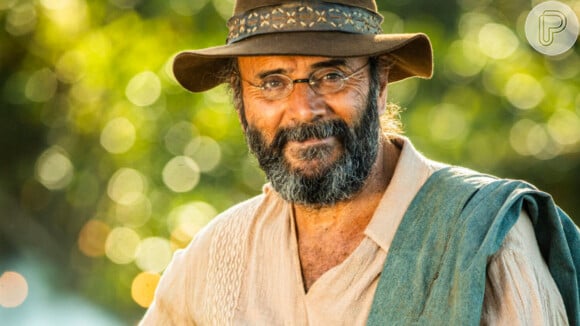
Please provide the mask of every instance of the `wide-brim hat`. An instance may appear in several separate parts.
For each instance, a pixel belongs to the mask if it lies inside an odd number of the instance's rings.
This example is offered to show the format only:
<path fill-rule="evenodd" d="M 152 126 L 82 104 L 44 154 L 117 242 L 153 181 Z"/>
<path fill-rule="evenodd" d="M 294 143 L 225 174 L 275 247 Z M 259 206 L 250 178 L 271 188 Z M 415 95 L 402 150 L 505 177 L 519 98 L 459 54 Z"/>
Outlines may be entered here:
<path fill-rule="evenodd" d="M 383 34 L 380 26 L 383 18 L 379 13 L 374 0 L 294 1 L 272 0 L 237 0 L 233 15 L 228 21 L 229 34 L 225 45 L 181 52 L 174 58 L 173 69 L 175 77 L 184 88 L 194 92 L 205 91 L 227 81 L 228 77 L 224 70 L 228 69 L 230 60 L 242 56 L 302 55 L 307 56 L 342 57 L 377 56 L 387 55 L 392 62 L 389 74 L 389 82 L 395 82 L 413 76 L 427 78 L 431 77 L 433 68 L 432 48 L 428 37 L 421 33 Z"/>

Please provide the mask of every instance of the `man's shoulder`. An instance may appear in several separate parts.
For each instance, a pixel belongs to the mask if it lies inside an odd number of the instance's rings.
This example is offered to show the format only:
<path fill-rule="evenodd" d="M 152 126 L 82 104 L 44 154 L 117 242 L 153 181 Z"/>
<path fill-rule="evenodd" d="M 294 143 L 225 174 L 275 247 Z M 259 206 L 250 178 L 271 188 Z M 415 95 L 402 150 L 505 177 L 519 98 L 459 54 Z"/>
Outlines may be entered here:
<path fill-rule="evenodd" d="M 452 191 L 454 187 L 461 191 L 465 191 L 471 189 L 475 191 L 487 186 L 490 187 L 497 187 L 510 185 L 513 186 L 523 186 L 523 187 L 535 189 L 534 186 L 522 180 L 499 177 L 495 175 L 481 172 L 464 167 L 451 165 L 439 169 L 432 174 L 428 180 L 431 186 L 444 188 L 450 191 Z"/>
<path fill-rule="evenodd" d="M 217 217 L 213 220 L 217 223 L 226 223 L 227 220 L 234 219 L 239 219 L 240 217 L 247 216 L 253 214 L 257 210 L 259 206 L 263 204 L 266 199 L 267 194 L 263 193 L 238 203 L 232 206 L 216 216 Z"/>
<path fill-rule="evenodd" d="M 231 207 L 219 214 L 202 229 L 196 236 L 195 241 L 226 241 L 222 239 L 229 239 L 234 238 L 241 239 L 245 238 L 244 233 L 247 233 L 251 227 L 262 217 L 267 217 L 273 215 L 279 211 L 281 205 L 284 205 L 284 201 L 271 189 L 265 185 L 263 193 L 250 198 Z"/>
<path fill-rule="evenodd" d="M 267 195 L 262 193 L 234 205 L 219 214 L 205 226 L 201 233 L 211 233 L 211 234 L 227 232 L 233 232 L 243 226 L 252 223 L 253 218 L 258 210 L 264 203 L 266 201 Z"/>
<path fill-rule="evenodd" d="M 493 214 L 510 206 L 519 201 L 526 196 L 526 200 L 531 199 L 526 195 L 537 196 L 547 195 L 532 185 L 522 180 L 503 178 L 462 167 L 454 166 L 448 166 L 433 173 L 425 183 L 417 195 L 414 202 L 415 206 L 422 207 L 429 203 L 438 207 L 446 207 L 457 212 L 470 213 L 480 213 Z"/>

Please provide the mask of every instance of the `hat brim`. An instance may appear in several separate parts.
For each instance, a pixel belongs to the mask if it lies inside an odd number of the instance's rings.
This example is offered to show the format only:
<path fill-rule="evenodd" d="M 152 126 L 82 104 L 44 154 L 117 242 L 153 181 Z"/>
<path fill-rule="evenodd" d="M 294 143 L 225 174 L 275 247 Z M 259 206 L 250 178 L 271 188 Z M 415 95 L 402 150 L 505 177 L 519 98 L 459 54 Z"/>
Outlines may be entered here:
<path fill-rule="evenodd" d="M 178 82 L 185 88 L 193 92 L 201 92 L 212 88 L 227 81 L 227 77 L 224 71 L 228 66 L 228 62 L 233 58 L 243 56 L 301 55 L 308 56 L 341 57 L 376 56 L 388 54 L 394 62 L 389 74 L 389 82 L 394 82 L 410 77 L 430 78 L 433 70 L 433 60 L 431 43 L 426 35 L 421 33 L 411 34 L 381 34 L 377 35 L 334 32 L 294 32 L 290 33 L 277 33 L 257 35 L 233 44 L 182 52 L 175 57 L 173 65 L 174 74 Z"/>

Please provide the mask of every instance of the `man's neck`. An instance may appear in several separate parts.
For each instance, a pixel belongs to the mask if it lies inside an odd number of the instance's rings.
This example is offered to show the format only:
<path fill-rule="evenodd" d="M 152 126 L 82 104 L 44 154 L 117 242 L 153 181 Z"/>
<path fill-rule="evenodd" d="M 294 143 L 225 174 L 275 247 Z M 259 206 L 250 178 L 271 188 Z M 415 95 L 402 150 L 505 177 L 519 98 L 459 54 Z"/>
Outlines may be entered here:
<path fill-rule="evenodd" d="M 377 157 L 365 184 L 359 193 L 347 201 L 340 202 L 332 206 L 316 207 L 294 205 L 294 211 L 298 244 L 304 283 L 306 290 L 323 274 L 331 268 L 339 264 L 352 253 L 364 238 L 364 232 L 374 213 L 391 179 L 400 153 L 399 149 L 388 140 L 383 140 L 378 152 Z"/>

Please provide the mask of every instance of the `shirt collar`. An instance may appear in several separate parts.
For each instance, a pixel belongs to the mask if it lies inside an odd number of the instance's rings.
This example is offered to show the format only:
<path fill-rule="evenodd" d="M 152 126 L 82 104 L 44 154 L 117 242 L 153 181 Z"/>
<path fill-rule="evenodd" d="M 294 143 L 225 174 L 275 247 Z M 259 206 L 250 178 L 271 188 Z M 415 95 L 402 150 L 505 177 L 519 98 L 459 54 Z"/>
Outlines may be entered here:
<path fill-rule="evenodd" d="M 412 200 L 431 174 L 445 165 L 426 158 L 414 148 L 410 141 L 406 137 L 398 136 L 391 136 L 390 140 L 402 148 L 393 176 L 370 222 L 365 231 L 365 235 L 378 244 L 383 250 L 388 251 L 394 237 L 397 229 Z"/>

